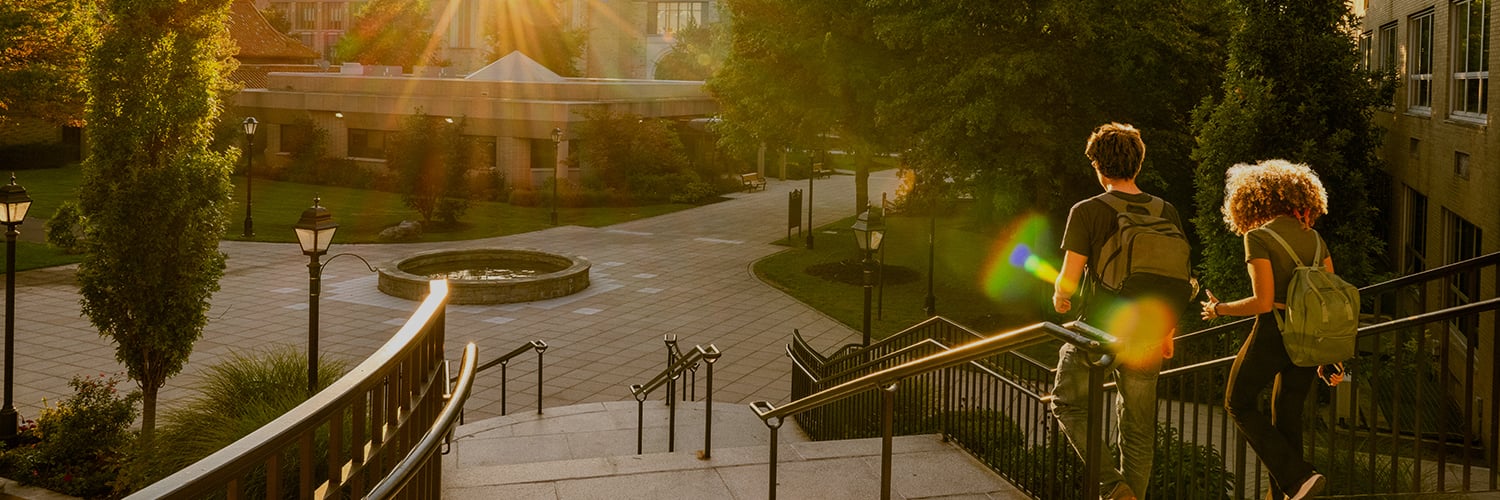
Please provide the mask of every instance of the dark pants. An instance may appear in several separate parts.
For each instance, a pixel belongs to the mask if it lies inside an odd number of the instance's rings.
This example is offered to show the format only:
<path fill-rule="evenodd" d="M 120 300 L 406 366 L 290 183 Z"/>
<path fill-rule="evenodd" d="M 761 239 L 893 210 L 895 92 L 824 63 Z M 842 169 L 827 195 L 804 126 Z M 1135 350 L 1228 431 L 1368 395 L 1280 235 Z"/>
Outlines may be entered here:
<path fill-rule="evenodd" d="M 1241 348 L 1231 369 L 1227 388 L 1226 407 L 1241 433 L 1270 472 L 1273 498 L 1281 498 L 1283 489 L 1297 487 L 1313 473 L 1313 467 L 1302 456 L 1302 418 L 1306 398 L 1317 376 L 1316 367 L 1300 367 L 1293 364 L 1285 350 L 1281 334 L 1271 313 L 1258 315 L 1251 333 Z M 1260 411 L 1257 404 L 1261 393 L 1268 385 L 1272 386 L 1272 408 L 1269 416 Z"/>

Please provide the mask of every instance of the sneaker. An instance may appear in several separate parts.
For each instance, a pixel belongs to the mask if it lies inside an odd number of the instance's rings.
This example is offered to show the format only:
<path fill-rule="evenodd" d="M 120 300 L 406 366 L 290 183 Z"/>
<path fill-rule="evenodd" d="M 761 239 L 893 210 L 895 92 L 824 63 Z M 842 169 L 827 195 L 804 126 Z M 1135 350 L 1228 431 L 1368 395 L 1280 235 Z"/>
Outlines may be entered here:
<path fill-rule="evenodd" d="M 1322 492 L 1325 486 L 1326 480 L 1322 474 L 1314 472 L 1294 491 L 1290 492 L 1289 500 L 1300 500 L 1313 497 Z"/>
<path fill-rule="evenodd" d="M 1118 482 L 1112 490 L 1103 497 L 1106 500 L 1138 500 L 1138 498 L 1134 491 L 1124 482 Z"/>

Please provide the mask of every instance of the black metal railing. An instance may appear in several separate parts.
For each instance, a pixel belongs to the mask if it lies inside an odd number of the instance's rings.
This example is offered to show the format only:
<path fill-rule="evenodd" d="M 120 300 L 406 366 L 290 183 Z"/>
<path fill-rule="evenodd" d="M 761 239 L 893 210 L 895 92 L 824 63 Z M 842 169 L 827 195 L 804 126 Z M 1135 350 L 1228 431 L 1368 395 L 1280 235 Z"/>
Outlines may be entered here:
<path fill-rule="evenodd" d="M 848 380 L 800 397 L 779 407 L 760 400 L 750 406 L 770 430 L 770 497 L 775 499 L 779 429 L 787 417 L 797 416 L 805 431 L 816 410 L 843 402 L 849 406 L 826 414 L 827 426 L 854 426 L 878 413 L 882 440 L 881 498 L 890 498 L 891 443 L 899 421 L 930 424 L 934 432 L 939 432 L 972 450 L 978 449 L 1013 463 L 1032 463 L 1029 449 L 1041 450 L 1039 457 L 1051 457 L 1051 463 L 1061 459 L 1057 428 L 1048 417 L 1037 419 L 1046 427 L 1040 436 L 1007 431 L 971 435 L 978 427 L 994 428 L 1002 419 L 995 415 L 1010 403 L 1029 399 L 1033 408 L 1043 408 L 1043 394 L 1002 377 L 993 367 L 1002 364 L 1001 359 L 1022 347 L 1058 339 L 1094 352 L 1104 352 L 1107 335 L 1085 324 L 1075 322 L 1065 326 L 1042 323 L 976 340 L 951 348 L 938 341 L 919 341 L 901 348 L 883 348 L 857 363 L 846 363 L 835 374 L 864 373 Z M 1097 435 L 1103 430 L 1103 379 L 1110 358 L 1106 354 L 1090 372 L 1090 434 Z M 1103 450 L 1102 439 L 1090 439 L 1085 451 L 1082 477 L 1096 477 Z M 1057 481 L 1028 481 L 1024 478 L 1010 477 L 1027 493 L 1056 490 Z M 823 382 L 793 354 L 794 378 L 805 377 L 815 384 Z M 1098 498 L 1098 484 L 1084 481 L 1076 492 L 1086 498 Z M 1048 472 L 1060 469 L 1040 464 L 1035 470 L 1045 479 L 1056 479 Z M 876 406 L 866 399 L 877 390 L 879 412 L 870 411 Z M 940 319 L 922 323 L 930 326 L 948 322 Z M 954 325 L 933 330 L 963 331 Z M 865 432 L 863 428 L 853 432 L 822 430 L 844 434 Z M 1043 409 L 1032 414 L 1045 414 Z"/>
<path fill-rule="evenodd" d="M 501 406 L 500 416 L 508 415 L 508 366 L 511 360 L 525 353 L 534 351 L 537 355 L 536 388 L 536 411 L 539 415 L 543 413 L 544 381 L 544 354 L 549 347 L 543 340 L 532 340 L 521 345 L 509 352 L 478 367 L 476 373 L 481 373 L 488 369 L 498 365 L 501 370 L 500 402 Z M 461 410 L 459 418 L 460 424 L 464 423 L 464 414 Z"/>
<path fill-rule="evenodd" d="M 1403 495 L 1497 491 L 1500 448 L 1500 397 L 1494 361 L 1500 357 L 1496 291 L 1500 286 L 1500 254 L 1492 254 L 1362 288 L 1364 325 L 1360 330 L 1357 356 L 1348 362 L 1349 377 L 1339 388 L 1320 387 L 1308 398 L 1304 424 L 1306 456 L 1330 479 L 1327 495 Z M 892 425 L 897 433 L 939 432 L 1036 498 L 1091 498 L 1082 491 L 1095 482 L 1061 436 L 1049 411 L 1052 368 L 1012 351 L 933 374 L 910 376 L 893 395 L 900 403 Z M 1270 487 L 1265 471 L 1224 411 L 1224 389 L 1235 353 L 1254 321 L 1245 319 L 1178 336 L 1175 357 L 1167 362 L 1159 381 L 1158 457 L 1151 486 L 1152 498 L 1263 498 Z M 794 400 L 899 364 L 939 356 L 974 334 L 956 325 L 939 326 L 934 318 L 864 352 L 850 348 L 824 358 L 795 333 L 787 351 L 791 359 Z M 875 436 L 870 421 L 881 403 L 872 392 L 799 413 L 797 420 L 814 439 Z M 1102 394 L 1104 429 L 1113 428 L 1113 384 L 1104 384 Z"/>
<path fill-rule="evenodd" d="M 713 365 L 723 355 L 715 345 L 710 344 L 706 347 L 699 345 L 690 350 L 684 355 L 674 350 L 676 337 L 668 335 L 669 365 L 645 384 L 632 384 L 629 388 L 638 405 L 637 455 L 643 453 L 644 431 L 644 404 L 652 392 L 664 386 L 669 388 L 665 401 L 669 409 L 667 430 L 668 436 L 668 452 L 675 452 L 676 408 L 678 403 L 674 391 L 678 381 L 691 367 L 695 367 L 701 362 L 706 365 L 704 450 L 700 458 L 707 460 L 711 458 L 713 409 Z"/>
<path fill-rule="evenodd" d="M 426 493 L 441 490 L 441 476 L 435 472 L 441 468 L 423 467 L 440 451 L 446 455 L 446 449 L 439 446 L 451 442 L 452 432 L 461 414 L 465 402 L 471 393 L 476 372 L 477 350 L 476 344 L 470 343 L 465 347 L 460 364 L 460 375 L 455 377 L 452 391 L 444 390 L 447 402 L 436 419 L 405 457 L 395 464 L 388 475 L 373 486 L 365 498 L 380 500 L 398 497 L 411 498 L 441 498 L 441 494 L 431 495 Z M 415 490 L 408 492 L 407 487 L 414 483 L 418 484 Z"/>

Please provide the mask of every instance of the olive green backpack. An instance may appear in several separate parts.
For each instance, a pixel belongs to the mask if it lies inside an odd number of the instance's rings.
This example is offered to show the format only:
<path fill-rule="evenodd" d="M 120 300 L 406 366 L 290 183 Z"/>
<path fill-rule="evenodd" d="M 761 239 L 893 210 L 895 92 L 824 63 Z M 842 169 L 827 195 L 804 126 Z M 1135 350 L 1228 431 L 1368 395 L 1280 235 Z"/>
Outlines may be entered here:
<path fill-rule="evenodd" d="M 1268 226 L 1262 228 L 1284 248 L 1296 265 L 1286 292 L 1286 311 L 1273 313 L 1281 332 L 1286 350 L 1293 363 L 1299 366 L 1308 367 L 1341 362 L 1354 356 L 1360 309 L 1358 289 L 1322 266 L 1323 257 L 1321 239 L 1314 230 L 1316 247 L 1311 265 L 1304 264 L 1286 241 Z"/>

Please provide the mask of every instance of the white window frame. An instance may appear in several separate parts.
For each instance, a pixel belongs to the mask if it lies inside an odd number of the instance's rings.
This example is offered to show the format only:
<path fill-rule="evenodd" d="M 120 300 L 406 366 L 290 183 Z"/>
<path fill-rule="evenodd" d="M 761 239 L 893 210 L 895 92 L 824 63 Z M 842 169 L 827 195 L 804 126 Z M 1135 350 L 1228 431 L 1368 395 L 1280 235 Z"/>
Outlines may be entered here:
<path fill-rule="evenodd" d="M 1481 123 L 1487 122 L 1488 61 L 1490 38 L 1490 18 L 1488 0 L 1453 0 L 1450 7 L 1452 67 L 1453 71 L 1450 83 L 1450 117 L 1459 120 Z M 1476 97 L 1478 102 L 1472 102 L 1469 98 L 1469 86 L 1477 87 Z M 1480 31 L 1479 38 L 1475 40 L 1472 32 L 1476 26 Z M 1476 13 L 1479 17 L 1478 22 L 1472 20 Z M 1478 49 L 1478 56 L 1471 52 Z"/>
<path fill-rule="evenodd" d="M 1432 112 L 1432 95 L 1434 36 L 1435 13 L 1432 8 L 1411 16 L 1409 25 L 1410 47 L 1408 66 L 1408 105 L 1407 109 L 1409 113 L 1430 116 Z"/>

